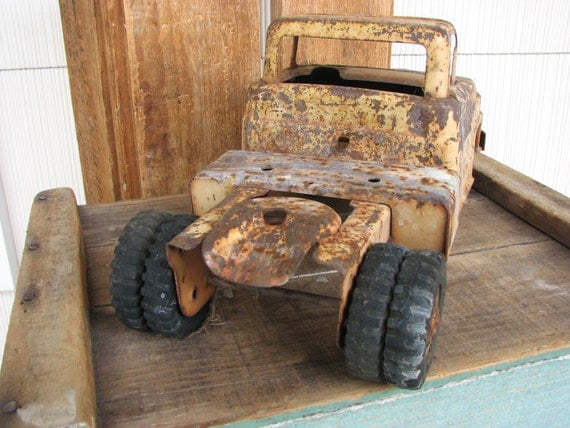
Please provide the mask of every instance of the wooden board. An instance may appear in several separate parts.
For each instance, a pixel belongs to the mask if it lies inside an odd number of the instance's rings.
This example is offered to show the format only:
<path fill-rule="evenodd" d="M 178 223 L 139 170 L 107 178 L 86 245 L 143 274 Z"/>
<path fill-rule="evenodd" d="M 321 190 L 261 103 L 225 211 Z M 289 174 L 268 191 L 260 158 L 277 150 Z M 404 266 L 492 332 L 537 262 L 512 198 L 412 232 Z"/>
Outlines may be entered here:
<path fill-rule="evenodd" d="M 475 186 L 478 191 L 494 200 L 508 210 L 570 248 L 570 199 L 561 194 L 481 153 L 476 153 L 474 170 Z"/>
<path fill-rule="evenodd" d="M 71 93 L 75 119 L 75 127 L 78 141 L 87 200 L 92 203 L 117 200 L 121 199 L 121 192 L 115 184 L 119 182 L 113 122 L 109 111 L 109 77 L 106 71 L 107 66 L 103 55 L 105 39 L 100 36 L 95 3 L 87 1 L 74 2 L 60 1 L 62 28 L 64 35 Z"/>
<path fill-rule="evenodd" d="M 26 242 L 12 310 L 0 376 L 0 426 L 95 426 L 96 411 L 95 390 L 90 337 L 84 255 L 80 222 L 75 198 L 71 189 L 56 189 L 40 193 L 35 199 L 32 208 Z"/>
<path fill-rule="evenodd" d="M 299 64 L 328 64 L 357 66 L 379 68 L 389 68 L 391 51 L 390 44 L 384 43 L 346 41 L 305 38 L 299 41 L 297 52 L 297 60 Z M 322 0 L 308 2 L 303 0 L 278 0 L 271 2 L 271 12 L 272 18 L 312 14 L 361 15 L 378 16 L 393 16 L 393 0 L 356 0 L 348 2 L 337 2 Z M 291 50 L 292 44 L 283 47 L 285 52 Z"/>
<path fill-rule="evenodd" d="M 323 426 L 335 420 L 334 415 L 353 405 L 352 417 L 365 417 L 360 406 L 369 403 L 401 403 L 411 399 L 418 406 L 431 406 L 425 402 L 444 385 L 469 385 L 465 380 L 487 379 L 494 371 L 509 378 L 513 368 L 541 361 L 554 361 L 548 366 L 533 365 L 521 375 L 530 375 L 547 367 L 567 374 L 567 360 L 560 357 L 570 353 L 570 250 L 511 214 L 477 192 L 473 192 L 466 203 L 448 268 L 448 288 L 445 311 L 436 357 L 426 385 L 419 392 L 405 393 L 390 386 L 359 381 L 345 374 L 343 354 L 334 346 L 338 301 L 332 298 L 282 290 L 235 290 L 230 294 L 221 292 L 216 295 L 214 312 L 205 329 L 185 340 L 172 340 L 130 330 L 120 324 L 109 305 L 108 279 L 113 246 L 126 220 L 140 210 L 155 207 L 184 213 L 189 206 L 187 195 L 120 204 L 80 207 L 87 257 L 99 421 L 103 426 L 162 425 L 212 425 L 247 419 L 269 418 L 264 422 L 303 421 L 310 414 L 325 414 Z M 550 401 L 544 408 L 562 413 L 566 405 Z M 553 382 L 562 391 L 564 384 Z"/>
<path fill-rule="evenodd" d="M 192 1 L 157 1 L 133 2 L 108 0 L 97 2 L 82 0 L 72 2 L 60 1 L 60 6 L 74 109 L 87 201 L 92 203 L 187 192 L 187 179 L 226 150 L 240 147 L 241 123 L 247 87 L 260 77 L 260 13 L 258 0 L 238 0 L 230 2 Z"/>

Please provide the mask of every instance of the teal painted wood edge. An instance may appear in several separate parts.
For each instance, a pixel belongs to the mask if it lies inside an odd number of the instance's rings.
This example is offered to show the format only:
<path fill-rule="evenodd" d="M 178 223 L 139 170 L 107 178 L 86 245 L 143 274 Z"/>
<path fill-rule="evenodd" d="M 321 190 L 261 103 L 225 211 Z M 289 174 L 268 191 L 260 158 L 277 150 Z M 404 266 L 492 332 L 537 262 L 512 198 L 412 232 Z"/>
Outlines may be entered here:
<path fill-rule="evenodd" d="M 243 428 L 271 426 L 276 427 L 357 427 L 373 426 L 406 427 L 420 425 L 424 427 L 452 426 L 495 427 L 534 427 L 538 426 L 561 427 L 570 427 L 570 348 L 567 348 L 444 378 L 428 380 L 419 391 L 410 391 L 394 388 L 377 393 L 367 395 L 355 400 L 345 400 L 324 405 L 313 406 L 265 418 L 247 420 L 224 425 L 228 427 Z"/>

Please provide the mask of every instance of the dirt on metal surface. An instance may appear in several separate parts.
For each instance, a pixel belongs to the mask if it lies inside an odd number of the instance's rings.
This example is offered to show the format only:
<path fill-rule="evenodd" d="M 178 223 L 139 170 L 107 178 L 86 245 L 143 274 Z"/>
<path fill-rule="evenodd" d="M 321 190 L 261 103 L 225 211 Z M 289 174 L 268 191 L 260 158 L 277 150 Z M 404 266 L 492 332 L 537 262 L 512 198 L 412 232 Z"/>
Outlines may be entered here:
<path fill-rule="evenodd" d="M 453 26 L 446 21 L 396 17 L 389 18 L 322 16 L 283 18 L 273 23 L 268 33 L 264 78 L 250 86 L 242 130 L 242 147 L 247 150 L 306 155 L 328 158 L 367 160 L 393 165 L 423 166 L 447 170 L 458 177 L 460 184 L 459 204 L 464 203 L 473 182 L 472 171 L 474 153 L 479 141 L 481 119 L 480 98 L 471 79 L 455 77 L 456 38 Z M 426 73 L 349 67 L 325 67 L 308 64 L 297 64 L 295 49 L 290 59 L 284 61 L 280 41 L 287 37 L 315 37 L 419 44 L 427 48 Z"/>
<path fill-rule="evenodd" d="M 209 301 L 216 291 L 216 287 L 207 281 L 209 273 L 202 256 L 202 242 L 207 235 L 231 207 L 251 197 L 264 195 L 268 191 L 252 188 L 235 190 L 222 204 L 199 218 L 167 245 L 166 252 L 169 264 L 173 270 L 176 284 L 179 305 L 182 313 L 187 316 L 193 316 Z"/>
<path fill-rule="evenodd" d="M 460 191 L 457 177 L 445 170 L 436 168 L 382 164 L 370 161 L 346 160 L 331 158 L 245 151 L 231 151 L 224 154 L 195 177 L 191 187 L 192 195 L 207 199 L 208 192 L 220 194 L 223 189 L 232 189 L 228 184 L 297 193 L 315 195 L 388 205 L 392 210 L 391 239 L 411 248 L 425 248 L 446 252 L 454 232 L 448 229 L 448 218 L 459 214 L 456 202 Z"/>
<path fill-rule="evenodd" d="M 288 282 L 305 255 L 313 245 L 326 237 L 336 233 L 341 223 L 340 216 L 330 207 L 322 203 L 298 197 L 263 197 L 249 200 L 235 206 L 222 218 L 219 226 L 207 236 L 202 245 L 202 252 L 206 264 L 213 274 L 223 279 L 243 285 L 263 287 L 281 286 Z"/>

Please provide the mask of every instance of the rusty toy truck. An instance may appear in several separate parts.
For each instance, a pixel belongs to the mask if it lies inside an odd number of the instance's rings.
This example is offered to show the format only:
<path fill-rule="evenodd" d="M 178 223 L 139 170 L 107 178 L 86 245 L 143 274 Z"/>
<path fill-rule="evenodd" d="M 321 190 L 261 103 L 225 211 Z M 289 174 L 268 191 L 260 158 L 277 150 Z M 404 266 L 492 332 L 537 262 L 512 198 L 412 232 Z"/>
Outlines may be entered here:
<path fill-rule="evenodd" d="M 449 22 L 431 19 L 392 17 L 305 16 L 278 19 L 269 26 L 263 77 L 249 88 L 242 130 L 242 150 L 228 151 L 196 175 L 190 183 L 194 216 L 145 211 L 128 222 L 115 250 L 111 278 L 112 303 L 120 320 L 129 327 L 181 338 L 196 330 L 205 321 L 217 286 L 280 287 L 295 281 L 297 271 L 307 262 L 328 272 L 339 300 L 338 344 L 344 351 L 348 373 L 363 379 L 390 382 L 404 388 L 420 388 L 432 358 L 445 295 L 446 261 L 457 229 L 460 210 L 471 188 L 474 153 L 480 144 L 481 123 L 480 98 L 472 81 L 455 76 L 456 32 Z M 298 42 L 306 37 L 420 44 L 426 49 L 426 72 L 296 63 Z M 293 46 L 291 58 L 285 55 L 284 38 Z"/>

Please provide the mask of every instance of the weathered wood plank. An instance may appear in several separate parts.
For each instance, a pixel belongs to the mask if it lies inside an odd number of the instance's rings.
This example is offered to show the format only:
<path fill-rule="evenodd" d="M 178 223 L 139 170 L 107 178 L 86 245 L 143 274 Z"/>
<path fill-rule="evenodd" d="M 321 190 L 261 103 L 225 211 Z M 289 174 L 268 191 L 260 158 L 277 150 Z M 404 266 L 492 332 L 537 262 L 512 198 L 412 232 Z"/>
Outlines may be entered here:
<path fill-rule="evenodd" d="M 525 244 L 548 240 L 549 238 L 537 229 L 508 212 L 486 197 L 473 190 L 466 201 L 460 216 L 459 227 L 451 251 L 454 255 L 473 252 L 479 252 L 501 247 Z"/>
<path fill-rule="evenodd" d="M 94 203 L 186 192 L 188 179 L 226 150 L 240 147 L 241 122 L 248 84 L 260 78 L 260 23 L 259 0 L 236 0 L 231 2 L 191 1 L 154 1 L 134 2 L 107 0 L 96 2 L 81 0 L 68 2 L 61 0 L 60 5 L 78 136 L 87 200 Z"/>
<path fill-rule="evenodd" d="M 570 247 L 570 199 L 532 179 L 488 157 L 481 153 L 477 153 L 474 166 L 475 188 L 480 192 L 508 210 L 568 247 Z"/>
<path fill-rule="evenodd" d="M 111 245 L 115 246 L 117 242 L 118 238 L 127 222 L 138 213 L 142 211 L 151 209 L 164 211 L 174 214 L 188 214 L 192 212 L 192 207 L 189 193 L 176 195 L 148 198 L 135 199 L 116 203 L 85 205 L 79 206 L 79 210 L 83 232 L 84 244 L 87 249 Z"/>
<path fill-rule="evenodd" d="M 501 247 L 480 252 L 461 254 L 450 258 L 448 264 L 448 282 L 444 314 L 438 342 L 438 353 L 432 367 L 432 376 L 441 377 L 457 371 L 472 370 L 502 362 L 512 361 L 538 354 L 570 347 L 570 250 L 552 240 L 541 242 Z"/>
<path fill-rule="evenodd" d="M 110 304 L 109 277 L 111 270 L 110 264 L 113 258 L 113 252 L 119 237 L 126 223 L 139 212 L 151 209 L 160 210 L 175 214 L 186 214 L 192 212 L 190 196 L 186 195 L 167 196 L 152 198 L 146 198 L 124 201 L 119 204 L 115 203 L 80 206 L 79 210 L 81 221 L 84 244 L 87 252 L 86 269 L 89 286 L 89 307 L 98 307 Z"/>
<path fill-rule="evenodd" d="M 15 295 L 0 377 L 0 426 L 96 426 L 96 404 L 86 290 L 84 255 L 80 222 L 74 195 L 70 189 L 55 189 L 41 192 L 35 199 L 31 212 L 26 242 Z"/>
<path fill-rule="evenodd" d="M 186 192 L 188 180 L 209 163 L 229 149 L 241 147 L 241 124 L 248 85 L 260 76 L 260 23 L 259 0 L 240 0 L 217 2 L 206 0 L 162 2 L 153 0 L 145 2 L 124 2 L 125 27 L 127 35 L 126 53 L 132 64 L 128 77 L 132 85 L 131 94 L 133 99 L 135 132 L 133 144 L 137 146 L 142 196 L 157 196 Z"/>
<path fill-rule="evenodd" d="M 97 20 L 97 4 L 89 1 L 81 1 L 71 2 L 62 0 L 59 2 L 65 45 L 71 93 L 79 151 L 84 179 L 84 185 L 87 202 L 107 202 L 120 199 L 120 190 L 114 186 L 118 176 L 112 123 L 107 116 L 109 89 L 109 83 L 106 79 L 105 68 L 105 59 L 101 54 L 103 47 Z"/>
<path fill-rule="evenodd" d="M 378 68 L 389 68 L 391 47 L 389 43 L 381 43 L 357 41 L 345 42 L 347 41 L 305 38 L 299 42 L 297 53 L 297 60 L 299 64 L 326 64 L 345 65 Z M 393 16 L 393 0 L 354 0 L 350 2 L 333 2 L 326 0 L 320 0 L 308 2 L 303 0 L 280 0 L 271 2 L 271 8 L 272 18 L 312 14 L 362 15 L 379 16 Z M 285 53 L 291 51 L 292 43 L 286 43 L 283 48 Z"/>

